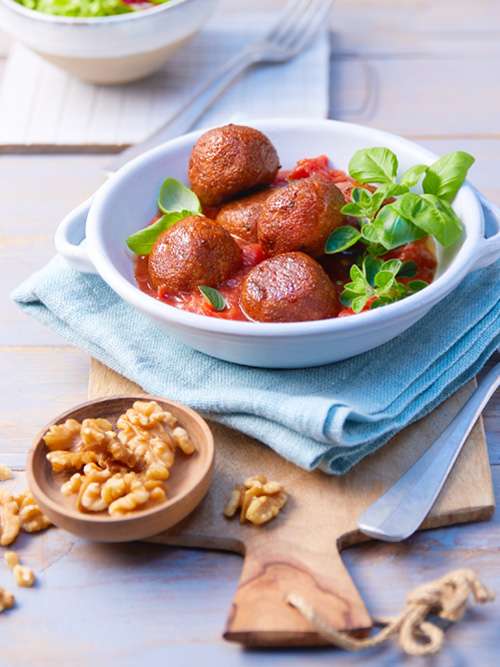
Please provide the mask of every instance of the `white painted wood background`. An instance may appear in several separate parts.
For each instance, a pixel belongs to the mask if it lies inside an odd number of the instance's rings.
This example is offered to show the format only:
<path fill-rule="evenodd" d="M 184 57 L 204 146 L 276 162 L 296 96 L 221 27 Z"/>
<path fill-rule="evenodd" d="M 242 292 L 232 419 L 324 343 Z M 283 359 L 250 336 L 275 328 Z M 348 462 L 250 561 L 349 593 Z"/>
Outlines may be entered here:
<path fill-rule="evenodd" d="M 35 569 L 39 584 L 33 589 L 16 589 L 17 608 L 0 616 L 0 665 L 36 667 L 59 665 L 162 665 L 171 661 L 179 665 L 273 665 L 354 665 L 363 660 L 369 665 L 417 664 L 415 660 L 402 658 L 397 644 L 359 656 L 335 650 L 246 651 L 219 638 L 240 573 L 241 558 L 230 554 L 166 548 L 146 544 L 100 545 L 86 542 L 54 529 L 42 535 L 23 537 L 15 544 L 24 562 Z M 367 124 L 415 139 L 439 154 L 463 148 L 477 157 L 470 179 L 485 194 L 500 205 L 500 3 L 496 0 L 337 0 L 332 15 L 330 117 Z M 0 160 L 0 257 L 2 298 L 0 302 L 0 456 L 21 463 L 33 437 L 52 416 L 86 399 L 89 359 L 85 354 L 16 310 L 8 298 L 11 290 L 54 255 L 53 234 L 62 217 L 91 194 L 103 180 L 102 171 L 109 155 L 1 155 Z M 500 546 L 499 518 L 490 522 L 423 533 L 400 545 L 371 543 L 345 551 L 345 561 L 372 614 L 389 615 L 399 613 L 407 593 L 415 586 L 456 567 L 472 567 L 500 595 L 498 556 Z M 498 603 L 468 612 L 464 621 L 449 629 L 445 648 L 433 665 L 494 665 L 498 660 L 500 611 Z M 500 403 L 496 398 L 484 415 L 496 492 L 500 492 Z M 282 6 L 284 2 L 267 0 L 221 1 L 222 9 L 238 11 Z M 0 77 L 4 66 L 10 40 L 0 32 Z M 11 585 L 10 573 L 0 565 L 0 585 Z M 22 472 L 16 472 L 16 484 L 24 484 Z"/>

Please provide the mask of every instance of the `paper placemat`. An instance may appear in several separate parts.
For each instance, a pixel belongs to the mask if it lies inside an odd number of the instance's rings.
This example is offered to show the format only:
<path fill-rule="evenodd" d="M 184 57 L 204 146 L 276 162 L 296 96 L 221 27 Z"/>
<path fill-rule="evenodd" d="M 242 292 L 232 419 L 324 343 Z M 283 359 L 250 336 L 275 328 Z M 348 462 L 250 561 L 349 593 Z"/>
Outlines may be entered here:
<path fill-rule="evenodd" d="M 266 34 L 276 21 L 278 12 L 257 13 L 218 14 L 157 73 L 139 82 L 117 86 L 100 86 L 83 82 L 65 73 L 18 43 L 12 45 L 0 91 L 0 145 L 4 147 L 29 146 L 94 146 L 96 150 L 108 146 L 125 146 L 143 140 L 173 115 L 185 99 L 206 81 L 208 76 L 251 41 Z M 199 127 L 220 123 L 241 112 L 253 117 L 303 117 L 324 118 L 328 116 L 329 80 L 329 37 L 326 27 L 308 50 L 286 64 L 261 65 L 249 71 L 228 90 L 200 120 Z"/>

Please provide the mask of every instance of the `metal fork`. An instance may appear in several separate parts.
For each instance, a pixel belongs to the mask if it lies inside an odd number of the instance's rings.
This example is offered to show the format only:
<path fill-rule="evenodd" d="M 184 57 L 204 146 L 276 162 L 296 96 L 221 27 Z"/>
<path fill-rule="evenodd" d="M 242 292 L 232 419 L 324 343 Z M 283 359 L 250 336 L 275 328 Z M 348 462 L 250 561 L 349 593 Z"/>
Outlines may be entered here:
<path fill-rule="evenodd" d="M 286 62 L 302 52 L 312 41 L 324 24 L 334 0 L 290 0 L 284 8 L 276 25 L 266 37 L 252 42 L 217 71 L 202 89 L 197 91 L 173 117 L 145 140 L 125 150 L 107 166 L 106 173 L 112 173 L 136 156 L 163 142 L 185 133 L 196 123 L 203 114 L 223 92 L 242 72 L 258 63 L 271 62 Z"/>

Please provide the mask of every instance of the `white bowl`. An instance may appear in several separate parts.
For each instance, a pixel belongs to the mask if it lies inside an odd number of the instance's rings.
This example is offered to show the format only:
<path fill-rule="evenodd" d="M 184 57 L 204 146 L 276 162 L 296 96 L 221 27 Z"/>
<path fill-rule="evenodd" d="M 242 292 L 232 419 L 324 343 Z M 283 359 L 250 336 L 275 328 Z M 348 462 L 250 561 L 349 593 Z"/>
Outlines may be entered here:
<path fill-rule="evenodd" d="M 191 149 L 201 132 L 195 132 L 166 143 L 127 164 L 99 190 L 93 199 L 87 201 L 63 220 L 56 234 L 56 247 L 76 269 L 99 274 L 117 294 L 173 337 L 200 351 L 225 360 L 247 365 L 277 368 L 309 367 L 341 360 L 369 350 L 395 337 L 418 320 L 458 285 L 467 274 L 496 260 L 500 254 L 500 210 L 481 196 L 468 184 L 463 184 L 452 205 L 465 226 L 462 237 L 449 249 L 437 249 L 438 268 L 435 281 L 422 291 L 396 303 L 348 317 L 293 323 L 259 323 L 224 320 L 190 313 L 165 304 L 141 292 L 134 280 L 132 255 L 124 241 L 130 234 L 146 226 L 157 213 L 157 198 L 160 185 L 166 177 L 174 177 L 188 184 L 188 162 Z M 276 147 L 283 168 L 292 167 L 298 159 L 326 154 L 334 167 L 346 170 L 350 158 L 357 149 L 385 145 L 397 154 L 401 171 L 417 163 L 433 163 L 438 157 L 421 147 L 395 135 L 352 124 L 334 121 L 278 120 L 259 120 L 250 124 L 266 134 Z M 485 240 L 485 217 L 495 234 Z M 86 234 L 87 246 L 77 246 Z"/>
<path fill-rule="evenodd" d="M 13 0 L 0 0 L 0 24 L 3 29 L 47 60 L 76 77 L 96 83 L 115 84 L 137 80 L 154 72 L 176 51 L 201 28 L 216 6 L 217 0 L 174 0 L 148 9 L 115 16 L 88 18 L 78 18 L 49 15 L 26 8 Z"/>

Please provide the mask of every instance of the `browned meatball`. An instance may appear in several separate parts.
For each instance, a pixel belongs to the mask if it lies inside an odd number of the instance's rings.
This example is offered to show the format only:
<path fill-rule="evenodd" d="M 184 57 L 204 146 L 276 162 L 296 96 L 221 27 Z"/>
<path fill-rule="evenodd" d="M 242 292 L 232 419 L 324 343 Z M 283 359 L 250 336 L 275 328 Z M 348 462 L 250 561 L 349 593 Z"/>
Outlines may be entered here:
<path fill-rule="evenodd" d="M 276 150 L 268 138 L 258 130 L 249 127 L 234 125 L 229 125 L 208 131 L 199 138 L 192 150 L 189 165 L 189 176 L 191 187 L 204 206 L 215 206 L 244 194 L 257 187 L 270 185 L 276 177 L 279 167 L 279 160 Z"/>
<path fill-rule="evenodd" d="M 252 269 L 246 277 L 243 284 L 240 299 L 240 304 L 247 317 L 260 322 L 289 322 L 315 320 L 335 317 L 339 309 L 339 302 L 335 287 L 319 264 L 308 255 L 298 252 L 281 254 L 263 261 Z"/>
<path fill-rule="evenodd" d="M 231 202 L 222 207 L 215 219 L 220 224 L 232 234 L 250 243 L 258 243 L 257 230 L 257 221 L 264 203 L 275 190 L 275 188 L 267 188 L 251 195 Z"/>
<path fill-rule="evenodd" d="M 300 251 L 315 257 L 323 255 L 325 243 L 332 231 L 345 223 L 345 216 L 340 212 L 345 203 L 343 195 L 333 183 L 320 176 L 313 176 L 292 182 L 273 193 L 262 207 L 257 226 L 259 243 L 266 254 L 271 256 L 286 252 Z"/>
<path fill-rule="evenodd" d="M 181 220 L 161 234 L 154 244 L 148 259 L 148 266 L 151 282 L 155 288 L 162 287 L 167 291 L 174 294 L 183 291 L 191 291 L 202 285 L 214 287 L 228 278 L 242 266 L 242 255 L 240 247 L 227 231 L 213 220 L 202 216 L 189 216 Z"/>

